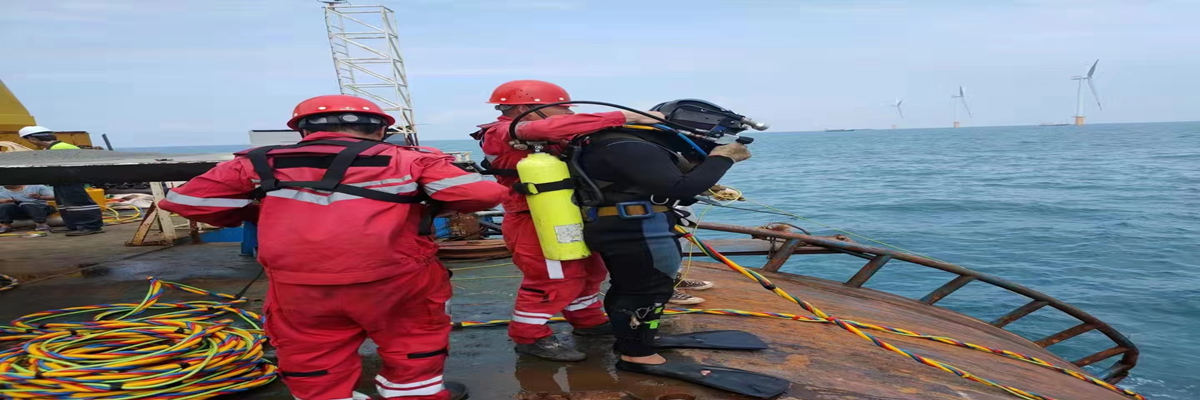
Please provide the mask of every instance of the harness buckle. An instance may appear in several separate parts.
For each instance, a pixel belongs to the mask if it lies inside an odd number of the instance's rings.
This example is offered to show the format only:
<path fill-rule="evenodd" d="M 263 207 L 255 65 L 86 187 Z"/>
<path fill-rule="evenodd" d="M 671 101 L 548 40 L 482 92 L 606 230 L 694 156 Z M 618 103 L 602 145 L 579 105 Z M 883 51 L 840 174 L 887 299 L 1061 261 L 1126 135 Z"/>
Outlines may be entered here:
<path fill-rule="evenodd" d="M 653 204 L 649 201 L 632 201 L 617 203 L 613 206 L 615 207 L 619 217 L 623 219 L 645 219 L 653 217 L 654 213 Z M 632 207 L 641 207 L 643 213 L 637 214 L 630 214 Z"/>

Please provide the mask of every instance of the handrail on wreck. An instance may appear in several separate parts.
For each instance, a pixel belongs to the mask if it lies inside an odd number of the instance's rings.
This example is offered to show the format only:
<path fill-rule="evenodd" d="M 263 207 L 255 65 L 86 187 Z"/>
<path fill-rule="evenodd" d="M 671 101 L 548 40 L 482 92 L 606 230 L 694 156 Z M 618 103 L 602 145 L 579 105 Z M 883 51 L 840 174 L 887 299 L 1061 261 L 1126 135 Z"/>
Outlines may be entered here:
<path fill-rule="evenodd" d="M 1023 296 L 1031 301 L 990 322 L 994 326 L 1002 328 L 1046 306 L 1050 306 L 1078 320 L 1079 324 L 1035 341 L 1037 345 L 1044 348 L 1093 330 L 1099 331 L 1115 343 L 1113 347 L 1097 352 L 1074 361 L 1074 366 L 1083 367 L 1121 354 L 1121 359 L 1100 374 L 1104 381 L 1114 384 L 1125 378 L 1137 362 L 1139 350 L 1129 339 L 1108 324 L 1077 308 L 1043 293 L 992 275 L 975 271 L 964 267 L 896 250 L 863 245 L 851 241 L 771 229 L 701 222 L 698 229 L 745 234 L 758 238 L 783 239 L 784 243 L 770 255 L 769 259 L 760 269 L 775 273 L 795 253 L 815 253 L 811 249 L 805 252 L 800 246 L 817 247 L 848 254 L 869 260 L 844 285 L 858 289 L 891 260 L 895 259 L 956 274 L 955 278 L 935 289 L 920 299 L 922 303 L 932 305 L 971 282 L 978 280 Z"/>

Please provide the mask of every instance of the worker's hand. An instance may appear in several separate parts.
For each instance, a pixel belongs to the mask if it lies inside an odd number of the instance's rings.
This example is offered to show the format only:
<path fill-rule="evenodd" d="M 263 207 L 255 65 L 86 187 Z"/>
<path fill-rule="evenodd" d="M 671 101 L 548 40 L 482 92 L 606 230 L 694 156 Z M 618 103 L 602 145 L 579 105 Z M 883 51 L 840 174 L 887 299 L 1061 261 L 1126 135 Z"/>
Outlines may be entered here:
<path fill-rule="evenodd" d="M 746 146 L 736 142 L 715 147 L 709 154 L 709 156 L 723 156 L 731 159 L 735 162 L 743 161 L 750 158 L 751 154 Z"/>
<path fill-rule="evenodd" d="M 622 110 L 621 113 L 625 116 L 626 124 L 651 125 L 661 123 L 661 121 L 633 112 Z M 665 116 L 663 113 L 656 111 L 647 111 L 646 113 L 665 120 Z"/>
<path fill-rule="evenodd" d="M 713 186 L 702 195 L 725 201 L 732 200 L 745 201 L 740 192 L 735 189 L 722 185 L 718 184 Z"/>

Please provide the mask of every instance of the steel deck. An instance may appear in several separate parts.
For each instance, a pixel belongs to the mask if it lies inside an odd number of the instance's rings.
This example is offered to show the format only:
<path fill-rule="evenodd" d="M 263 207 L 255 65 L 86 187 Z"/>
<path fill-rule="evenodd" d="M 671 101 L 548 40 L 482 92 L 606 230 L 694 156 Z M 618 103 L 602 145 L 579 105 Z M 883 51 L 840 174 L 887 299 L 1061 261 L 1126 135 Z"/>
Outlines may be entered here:
<path fill-rule="evenodd" d="M 762 352 L 671 350 L 668 355 L 762 372 L 787 378 L 795 384 L 781 399 L 1009 399 L 1013 396 L 917 363 L 887 351 L 831 325 L 745 317 L 705 315 L 668 316 L 663 328 L 666 333 L 727 328 L 753 331 L 773 346 Z M 473 399 L 724 399 L 739 397 L 676 381 L 615 371 L 609 340 L 573 339 L 566 325 L 554 325 L 561 337 L 575 340 L 591 357 L 582 363 L 557 363 L 516 356 L 502 326 L 454 330 L 446 377 L 469 384 Z M 259 265 L 251 258 L 238 255 L 238 247 L 230 244 L 184 245 L 131 254 L 104 252 L 96 244 L 56 235 L 46 238 L 0 240 L 0 249 L 10 254 L 25 241 L 46 241 L 38 246 L 58 245 L 61 251 L 96 257 L 98 263 L 86 265 L 71 273 L 28 283 L 0 295 L 0 321 L 28 313 L 62 307 L 139 300 L 145 292 L 147 275 L 185 283 L 211 290 L 235 293 L 257 274 Z M 897 326 L 1032 355 L 1071 369 L 1080 370 L 1032 342 L 979 320 L 915 300 L 836 282 L 788 274 L 764 272 L 775 284 L 831 313 L 852 320 Z M 1006 384 L 1060 398 L 1121 399 L 1119 395 L 1059 373 L 988 354 L 921 340 L 881 334 L 885 339 L 907 349 L 948 362 Z M 447 262 L 448 268 L 457 269 L 452 306 L 454 321 L 507 319 L 519 278 L 516 269 L 503 260 Z M 741 276 L 711 263 L 693 263 L 688 277 L 715 281 L 719 287 L 699 294 L 708 299 L 701 307 L 804 314 L 798 307 L 775 296 Z M 370 380 L 380 364 L 369 341 L 360 351 L 366 361 L 359 391 L 372 393 Z M 290 398 L 281 382 L 230 398 L 263 399 Z M 247 293 L 251 308 L 259 309 L 267 285 L 260 280 Z M 8 257 L 0 265 L 0 274 L 15 268 L 26 270 L 39 258 L 26 256 L 21 266 Z M 110 246 L 119 246 L 125 235 L 111 235 Z"/>

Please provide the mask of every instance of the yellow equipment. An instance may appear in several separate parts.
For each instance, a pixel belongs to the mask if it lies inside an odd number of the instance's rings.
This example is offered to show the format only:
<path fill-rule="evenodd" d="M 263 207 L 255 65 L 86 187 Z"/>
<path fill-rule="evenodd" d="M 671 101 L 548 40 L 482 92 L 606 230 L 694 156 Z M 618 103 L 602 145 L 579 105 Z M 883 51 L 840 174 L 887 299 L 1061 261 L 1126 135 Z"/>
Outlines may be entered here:
<path fill-rule="evenodd" d="M 526 198 L 544 256 L 548 259 L 564 261 L 586 258 L 591 254 L 583 239 L 583 221 L 580 209 L 572 200 L 574 191 L 571 187 L 570 174 L 566 163 L 548 153 L 532 153 L 517 163 L 516 168 L 521 182 L 517 186 L 517 191 L 525 194 Z"/>
<path fill-rule="evenodd" d="M 24 126 L 37 125 L 35 119 L 8 88 L 0 80 L 0 132 L 5 132 L 14 133 Z"/>
<path fill-rule="evenodd" d="M 95 203 L 101 207 L 106 207 L 107 203 L 107 199 L 104 190 L 99 188 L 85 188 L 88 195 Z"/>
<path fill-rule="evenodd" d="M 24 139 L 19 137 L 18 132 L 22 127 L 36 125 L 35 119 L 0 79 L 0 152 L 29 150 L 36 149 L 36 146 Z M 92 146 L 89 133 L 84 131 L 56 131 L 56 135 L 60 141 L 80 146 Z"/>

